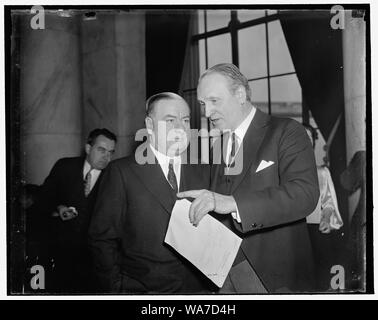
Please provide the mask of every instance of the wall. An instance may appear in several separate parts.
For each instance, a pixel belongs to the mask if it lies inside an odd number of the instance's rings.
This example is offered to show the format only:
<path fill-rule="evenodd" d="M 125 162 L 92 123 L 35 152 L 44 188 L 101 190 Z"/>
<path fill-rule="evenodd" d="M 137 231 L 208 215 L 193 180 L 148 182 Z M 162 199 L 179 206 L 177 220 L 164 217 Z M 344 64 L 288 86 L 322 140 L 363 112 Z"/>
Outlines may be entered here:
<path fill-rule="evenodd" d="M 30 26 L 31 15 L 25 13 L 20 19 L 20 90 L 21 178 L 27 183 L 41 184 L 50 171 L 53 164 L 61 157 L 81 155 L 87 134 L 96 127 L 106 127 L 115 133 L 119 138 L 115 158 L 130 154 L 134 144 L 134 132 L 144 126 L 145 102 L 145 20 L 142 12 L 117 12 L 113 13 L 97 12 L 96 19 L 90 20 L 83 19 L 83 12 L 76 11 L 71 17 L 62 17 L 54 13 L 45 12 L 45 29 L 33 30 Z"/>

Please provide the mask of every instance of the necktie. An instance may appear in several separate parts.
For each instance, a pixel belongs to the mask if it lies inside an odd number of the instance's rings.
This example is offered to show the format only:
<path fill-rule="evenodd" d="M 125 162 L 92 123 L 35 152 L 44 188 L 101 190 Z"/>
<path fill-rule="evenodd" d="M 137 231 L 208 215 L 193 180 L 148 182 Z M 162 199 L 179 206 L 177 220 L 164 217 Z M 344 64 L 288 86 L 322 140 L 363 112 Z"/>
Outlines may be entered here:
<path fill-rule="evenodd" d="M 86 197 L 88 196 L 91 190 L 91 170 L 89 170 L 85 177 L 85 181 L 84 192 Z"/>
<path fill-rule="evenodd" d="M 238 143 L 237 141 L 235 132 L 232 132 L 231 137 L 231 149 L 228 160 L 227 165 L 230 166 L 234 160 L 238 147 Z"/>
<path fill-rule="evenodd" d="M 168 173 L 167 177 L 170 184 L 173 190 L 177 193 L 178 191 L 177 181 L 175 173 L 173 167 L 173 161 L 169 161 Z"/>

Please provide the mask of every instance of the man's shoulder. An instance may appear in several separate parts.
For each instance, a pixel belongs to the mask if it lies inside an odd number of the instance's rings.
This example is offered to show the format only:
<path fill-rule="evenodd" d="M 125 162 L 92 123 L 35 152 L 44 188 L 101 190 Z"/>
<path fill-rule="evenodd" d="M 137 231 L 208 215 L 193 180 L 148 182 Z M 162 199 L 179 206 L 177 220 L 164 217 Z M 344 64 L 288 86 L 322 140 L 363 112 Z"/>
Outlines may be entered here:
<path fill-rule="evenodd" d="M 55 167 L 60 168 L 64 168 L 76 166 L 80 166 L 84 164 L 84 157 L 63 157 L 65 158 L 61 158 L 55 162 Z"/>
<path fill-rule="evenodd" d="M 133 165 L 135 162 L 135 158 L 133 154 L 128 156 L 127 156 L 116 159 L 110 162 L 107 169 L 110 168 L 126 169 Z"/>
<path fill-rule="evenodd" d="M 293 119 L 285 117 L 274 116 L 270 116 L 270 120 L 269 123 L 273 128 L 281 130 L 290 129 L 294 129 L 303 128 L 303 126 L 297 121 Z"/>

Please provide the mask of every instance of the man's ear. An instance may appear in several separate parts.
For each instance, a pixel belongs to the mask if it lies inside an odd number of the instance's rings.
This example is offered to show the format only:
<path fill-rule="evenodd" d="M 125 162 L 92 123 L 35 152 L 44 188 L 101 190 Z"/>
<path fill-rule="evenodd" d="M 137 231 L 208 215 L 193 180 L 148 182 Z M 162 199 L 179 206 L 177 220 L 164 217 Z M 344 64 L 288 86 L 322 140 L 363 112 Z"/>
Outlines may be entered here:
<path fill-rule="evenodd" d="M 89 155 L 91 147 L 91 145 L 87 143 L 85 146 L 85 151 L 87 155 Z"/>
<path fill-rule="evenodd" d="M 246 91 L 244 87 L 243 86 L 239 86 L 239 87 L 236 92 L 236 95 L 238 99 L 240 104 L 245 104 L 246 100 Z"/>
<path fill-rule="evenodd" d="M 147 116 L 145 119 L 145 123 L 146 127 L 148 133 L 151 134 L 153 130 L 153 121 L 151 117 Z"/>

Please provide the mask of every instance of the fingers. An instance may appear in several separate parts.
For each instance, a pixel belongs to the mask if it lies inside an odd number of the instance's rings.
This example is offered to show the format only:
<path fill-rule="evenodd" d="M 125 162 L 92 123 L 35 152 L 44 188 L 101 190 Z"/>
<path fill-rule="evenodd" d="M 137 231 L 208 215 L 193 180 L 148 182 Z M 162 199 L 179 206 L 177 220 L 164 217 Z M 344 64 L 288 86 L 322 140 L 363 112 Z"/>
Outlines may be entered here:
<path fill-rule="evenodd" d="M 190 191 L 186 191 L 177 193 L 177 197 L 182 198 L 187 198 L 187 197 L 196 199 L 197 198 L 202 194 L 204 190 L 188 190 Z"/>
<path fill-rule="evenodd" d="M 70 220 L 74 218 L 78 215 L 78 213 L 74 207 L 68 207 L 70 208 L 66 208 L 63 210 L 59 210 L 59 214 L 60 218 L 64 221 Z"/>
<path fill-rule="evenodd" d="M 193 224 L 196 228 L 199 224 L 199 223 L 205 215 L 209 213 L 211 209 L 208 203 L 204 204 L 206 205 L 198 206 L 198 208 L 194 215 Z"/>
<path fill-rule="evenodd" d="M 198 206 L 199 206 L 202 200 L 203 199 L 197 198 L 192 203 L 190 207 L 189 214 L 189 220 L 192 225 L 194 223 L 194 219 L 196 210 L 198 210 Z"/>

